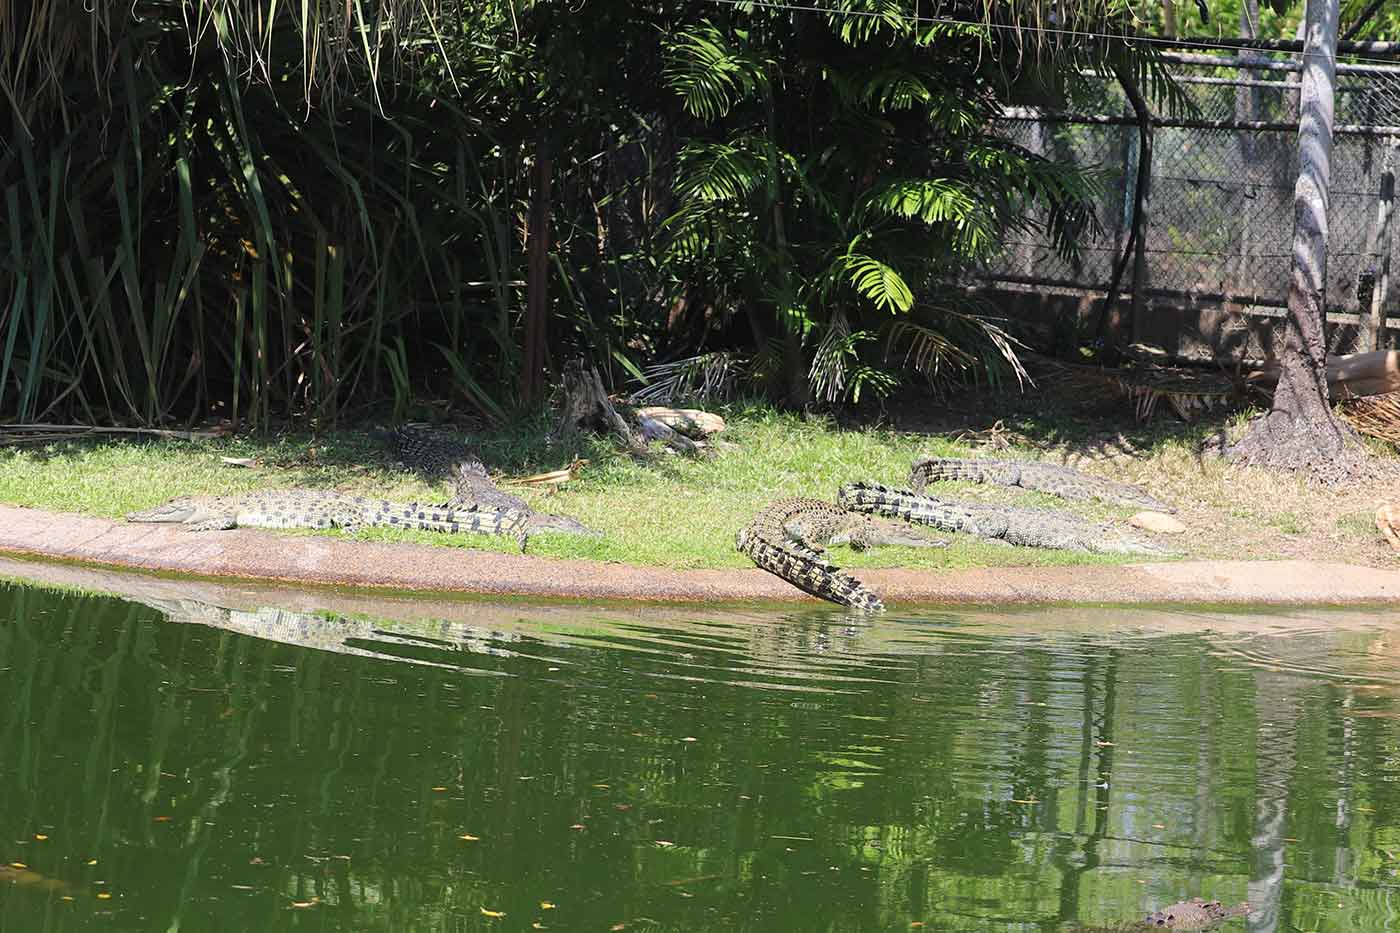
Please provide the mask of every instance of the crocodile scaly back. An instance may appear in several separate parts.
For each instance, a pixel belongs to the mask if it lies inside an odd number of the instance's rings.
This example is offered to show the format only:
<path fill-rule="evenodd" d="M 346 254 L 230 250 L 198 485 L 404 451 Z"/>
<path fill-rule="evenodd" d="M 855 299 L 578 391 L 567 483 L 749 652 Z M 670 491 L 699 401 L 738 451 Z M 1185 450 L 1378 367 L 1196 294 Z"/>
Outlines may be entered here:
<path fill-rule="evenodd" d="M 353 532 L 364 526 L 409 528 L 453 534 L 472 532 L 513 535 L 524 551 L 529 533 L 529 513 L 506 509 L 455 509 L 353 495 L 334 491 L 292 488 L 218 497 L 178 497 L 156 508 L 128 514 L 128 522 L 181 522 L 191 531 L 229 530 L 237 527 L 341 529 Z"/>
<path fill-rule="evenodd" d="M 935 457 L 927 457 L 915 460 L 911 467 L 909 479 L 910 488 L 917 493 L 923 493 L 928 484 L 942 482 L 959 482 L 990 483 L 1009 486 L 1017 485 L 1019 475 L 1013 464 L 1003 461 L 985 461 Z"/>
<path fill-rule="evenodd" d="M 1176 512 L 1175 508 L 1157 499 L 1140 487 L 1087 474 L 1068 466 L 1034 461 L 972 460 L 936 457 L 917 459 L 911 466 L 909 484 L 913 492 L 922 494 L 930 483 L 955 481 L 982 483 L 1033 490 L 1073 501 L 1097 500 L 1115 505 L 1165 512 Z"/>
<path fill-rule="evenodd" d="M 481 459 L 470 446 L 440 431 L 419 424 L 407 424 L 390 431 L 372 432 L 372 436 L 391 445 L 399 462 L 432 482 L 448 476 L 453 484 L 453 496 L 440 507 L 457 510 L 476 510 L 518 511 L 528 516 L 530 531 L 548 530 L 595 537 L 602 534 L 570 517 L 535 511 L 524 499 L 498 488 Z"/>
<path fill-rule="evenodd" d="M 388 431 L 372 431 L 372 436 L 390 445 L 396 458 L 410 469 L 431 480 L 437 480 L 454 475 L 461 464 L 485 474 L 486 470 L 479 457 L 468 445 L 442 432 L 418 424 L 407 424 Z"/>
<path fill-rule="evenodd" d="M 838 501 L 843 507 L 856 511 L 884 515 L 949 531 L 963 532 L 1019 546 L 1127 554 L 1162 555 L 1171 553 L 1154 543 L 1120 531 L 1110 525 L 1090 522 L 1054 511 L 953 501 L 920 495 L 906 489 L 892 489 L 879 483 L 848 483 L 839 490 Z"/>

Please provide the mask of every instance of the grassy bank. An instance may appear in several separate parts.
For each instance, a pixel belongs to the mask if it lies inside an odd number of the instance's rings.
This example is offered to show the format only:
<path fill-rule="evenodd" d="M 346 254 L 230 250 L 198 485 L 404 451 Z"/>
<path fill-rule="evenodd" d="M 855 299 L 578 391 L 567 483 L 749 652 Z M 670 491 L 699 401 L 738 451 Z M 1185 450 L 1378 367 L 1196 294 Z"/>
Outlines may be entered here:
<path fill-rule="evenodd" d="M 859 478 L 901 483 L 917 453 L 975 456 L 1042 457 L 1073 462 L 1088 471 L 1143 484 L 1178 505 L 1191 533 L 1168 541 L 1190 557 L 1315 557 L 1374 563 L 1390 560 L 1369 523 L 1379 491 L 1318 492 L 1290 478 L 1230 468 L 1197 453 L 1201 440 L 1212 431 L 1236 431 L 1240 420 L 1190 429 L 1168 421 L 1149 429 L 1107 422 L 1099 415 L 1039 402 L 1002 400 L 995 413 L 956 409 L 938 424 L 905 417 L 883 427 L 846 427 L 756 407 L 737 406 L 724 411 L 729 424 L 716 455 L 699 461 L 663 456 L 641 463 L 587 439 L 552 449 L 544 443 L 544 424 L 479 437 L 479 448 L 502 479 L 562 467 L 578 455 L 591 461 L 574 480 L 555 490 L 510 487 L 540 509 L 571 515 L 606 533 L 602 540 L 543 534 L 532 539 L 532 553 L 685 568 L 749 566 L 733 549 L 734 533 L 764 504 L 785 494 L 832 498 L 839 484 Z M 72 442 L 36 448 L 0 449 L 0 502 L 116 518 L 176 495 L 231 492 L 285 486 L 333 488 L 408 500 L 441 501 L 447 487 L 432 487 L 393 467 L 384 451 L 360 429 L 320 436 L 240 437 L 201 442 L 167 441 Z M 1112 562 L 1112 558 L 1005 547 L 951 534 L 948 550 L 889 548 L 858 555 L 841 548 L 836 559 L 846 566 L 958 567 Z M 1050 497 L 980 486 L 948 486 L 960 498 L 1068 508 L 1087 517 L 1125 519 L 1130 510 L 1062 503 Z M 368 529 L 360 537 L 372 540 L 406 540 L 471 549 L 512 550 L 508 539 Z M 258 458 L 256 469 L 227 466 L 222 457 Z"/>

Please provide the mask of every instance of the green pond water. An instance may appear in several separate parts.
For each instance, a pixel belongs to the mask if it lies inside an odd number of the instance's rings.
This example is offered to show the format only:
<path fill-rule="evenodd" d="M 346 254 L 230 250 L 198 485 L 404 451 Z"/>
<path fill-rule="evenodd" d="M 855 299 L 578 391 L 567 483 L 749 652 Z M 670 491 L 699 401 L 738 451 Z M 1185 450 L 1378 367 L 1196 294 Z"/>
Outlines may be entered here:
<path fill-rule="evenodd" d="M 1225 930 L 1400 930 L 1400 615 L 1355 611 L 1234 615 L 1197 610 L 896 611 L 872 621 L 834 611 L 536 607 L 456 603 L 449 619 L 403 614 L 307 613 L 253 603 L 235 609 L 165 591 L 155 597 L 83 596 L 0 582 L 0 866 L 0 930 L 273 931 L 642 930 L 1068 930 L 1131 919 L 1191 895 L 1252 904 L 1256 912 Z"/>

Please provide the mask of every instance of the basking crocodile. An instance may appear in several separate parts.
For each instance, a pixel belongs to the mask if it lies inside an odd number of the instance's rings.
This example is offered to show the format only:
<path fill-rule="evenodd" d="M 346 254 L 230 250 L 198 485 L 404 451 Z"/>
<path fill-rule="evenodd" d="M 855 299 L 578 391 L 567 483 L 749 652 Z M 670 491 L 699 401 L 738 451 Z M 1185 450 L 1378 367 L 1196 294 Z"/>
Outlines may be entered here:
<path fill-rule="evenodd" d="M 1155 498 L 1138 486 L 1095 477 L 1066 466 L 1039 462 L 1026 462 L 995 460 L 974 460 L 932 457 L 915 460 L 911 468 L 909 482 L 914 493 L 923 493 L 927 484 L 942 481 L 963 481 L 1023 488 L 1051 494 L 1070 500 L 1096 499 L 1108 503 L 1164 512 L 1176 512 L 1175 508 Z"/>
<path fill-rule="evenodd" d="M 598 532 L 569 517 L 537 512 L 522 498 L 500 490 L 491 479 L 484 463 L 469 446 L 442 433 L 416 425 L 403 425 L 391 431 L 370 432 L 372 436 L 391 445 L 400 461 L 430 481 L 450 475 L 454 486 L 453 496 L 440 508 L 451 509 L 478 509 L 518 511 L 527 515 L 530 532 L 544 530 L 600 537 Z"/>
<path fill-rule="evenodd" d="M 353 532 L 364 526 L 385 526 L 455 533 L 472 532 L 515 535 L 523 552 L 529 532 L 527 514 L 509 509 L 456 510 L 410 503 L 401 503 L 321 490 L 289 489 L 264 491 L 232 496 L 180 496 L 153 508 L 127 514 L 128 522 L 185 524 L 192 531 L 226 530 L 238 527 L 342 529 Z"/>
<path fill-rule="evenodd" d="M 1206 901 L 1198 897 L 1190 900 L 1177 903 L 1150 914 L 1143 920 L 1106 926 L 1074 927 L 1075 933 L 1137 933 L 1157 929 L 1197 931 L 1209 930 L 1235 917 L 1247 916 L 1250 912 L 1250 904 L 1227 905 L 1219 901 Z"/>
<path fill-rule="evenodd" d="M 883 602 L 859 581 L 829 563 L 819 554 L 789 542 L 785 546 L 767 539 L 751 524 L 736 534 L 736 549 L 747 556 L 760 568 L 776 575 L 814 596 L 854 608 L 869 611 L 883 611 Z"/>
<path fill-rule="evenodd" d="M 963 532 L 1020 546 L 1075 550 L 1103 553 L 1162 555 L 1170 552 L 1150 542 L 1116 531 L 1109 525 L 1092 523 L 1048 510 L 985 505 L 938 499 L 873 483 L 851 483 L 840 488 L 837 502 L 845 508 L 860 512 L 886 515 L 948 531 Z"/>
<path fill-rule="evenodd" d="M 751 558 L 759 567 L 777 575 L 813 595 L 856 608 L 871 610 L 883 609 L 883 603 L 862 584 L 829 563 L 825 557 L 825 548 L 830 545 L 847 544 L 856 549 L 885 545 L 936 547 L 947 546 L 945 541 L 931 539 L 906 526 L 850 511 L 819 499 L 804 497 L 790 497 L 773 502 L 760 511 L 736 539 L 736 548 Z"/>
<path fill-rule="evenodd" d="M 827 546 L 846 544 L 858 550 L 879 546 L 946 547 L 947 541 L 928 538 L 907 525 L 848 510 L 832 503 L 810 497 L 790 497 L 770 503 L 750 523 L 771 541 L 793 543 L 821 555 Z"/>

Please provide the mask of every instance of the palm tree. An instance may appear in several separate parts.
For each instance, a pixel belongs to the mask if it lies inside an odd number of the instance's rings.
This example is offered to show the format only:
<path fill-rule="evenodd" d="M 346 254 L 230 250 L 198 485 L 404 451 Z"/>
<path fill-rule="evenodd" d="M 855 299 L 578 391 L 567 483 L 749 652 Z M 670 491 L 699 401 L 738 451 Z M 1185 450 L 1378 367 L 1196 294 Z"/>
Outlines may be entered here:
<path fill-rule="evenodd" d="M 1329 405 L 1325 331 L 1329 185 L 1336 56 L 1340 0 L 1308 0 L 1300 110 L 1300 171 L 1295 193 L 1295 223 L 1293 256 L 1280 376 L 1271 410 L 1255 421 L 1232 452 L 1242 462 L 1307 471 L 1329 483 L 1349 479 L 1360 466 L 1363 457 L 1355 431 L 1334 416 Z"/>

